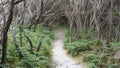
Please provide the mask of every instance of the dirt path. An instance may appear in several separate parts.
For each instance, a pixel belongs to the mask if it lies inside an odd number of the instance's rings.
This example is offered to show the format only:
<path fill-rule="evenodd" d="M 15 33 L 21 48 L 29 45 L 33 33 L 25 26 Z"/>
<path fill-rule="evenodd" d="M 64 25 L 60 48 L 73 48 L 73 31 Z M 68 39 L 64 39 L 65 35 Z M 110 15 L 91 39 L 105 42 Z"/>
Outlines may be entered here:
<path fill-rule="evenodd" d="M 61 29 L 56 29 L 56 39 L 53 43 L 53 47 L 52 51 L 53 53 L 52 54 L 52 58 L 54 65 L 53 64 L 52 68 L 83 68 L 81 64 L 77 64 L 70 56 L 69 57 L 63 47 L 64 33 Z"/>

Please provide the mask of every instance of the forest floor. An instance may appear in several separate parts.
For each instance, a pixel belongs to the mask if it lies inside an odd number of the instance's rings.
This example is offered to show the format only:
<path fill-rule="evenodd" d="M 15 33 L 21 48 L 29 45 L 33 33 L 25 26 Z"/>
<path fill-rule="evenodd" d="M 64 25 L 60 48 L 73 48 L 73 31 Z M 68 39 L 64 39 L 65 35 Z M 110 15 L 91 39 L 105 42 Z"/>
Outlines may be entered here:
<path fill-rule="evenodd" d="M 52 47 L 53 45 L 52 52 L 52 57 L 53 63 L 52 68 L 84 68 L 82 64 L 83 63 L 77 63 L 73 58 L 69 56 L 64 48 L 64 42 L 63 44 L 64 40 L 64 36 L 65 38 L 64 31 L 63 30 L 58 28 L 59 29 L 55 29 L 55 33 L 56 37 L 55 42 L 54 40 Z"/>

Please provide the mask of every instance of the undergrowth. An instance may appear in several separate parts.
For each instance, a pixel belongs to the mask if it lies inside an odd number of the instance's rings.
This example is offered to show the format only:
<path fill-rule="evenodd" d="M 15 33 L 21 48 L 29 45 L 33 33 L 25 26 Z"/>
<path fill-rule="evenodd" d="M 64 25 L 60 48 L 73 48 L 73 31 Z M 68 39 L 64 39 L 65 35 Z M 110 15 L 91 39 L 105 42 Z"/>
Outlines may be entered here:
<path fill-rule="evenodd" d="M 66 36 L 65 41 L 64 39 L 65 49 L 67 49 L 68 53 L 69 54 L 74 57 L 80 58 L 83 57 L 81 58 L 83 59 L 79 60 L 80 61 L 82 60 L 83 63 L 85 64 L 86 68 L 118 68 L 120 67 L 120 63 L 118 59 L 117 61 L 114 57 L 117 51 L 119 51 L 120 47 L 120 42 L 112 42 L 108 45 L 107 46 L 104 40 L 99 40 L 95 39 L 95 32 L 91 31 L 90 30 L 90 33 L 88 29 L 83 29 L 85 30 L 81 30 L 80 36 L 82 37 L 78 40 L 77 38 L 76 40 L 76 35 L 74 34 L 75 32 L 73 34 L 73 41 L 70 43 L 68 43 L 68 37 L 69 31 L 67 30 L 65 30 Z M 90 35 L 91 36 L 93 37 L 88 37 L 88 32 Z"/>
<path fill-rule="evenodd" d="M 5 66 L 1 65 L 2 66 L 4 67 L 2 68 L 50 68 L 51 64 L 51 58 L 50 60 L 51 52 L 51 44 L 54 38 L 54 30 L 53 32 L 52 28 L 48 27 L 42 27 L 38 26 L 35 33 L 34 31 L 33 33 L 33 29 L 30 30 L 26 28 L 25 31 L 30 38 L 33 44 L 33 50 L 34 54 L 30 54 L 30 45 L 26 38 L 25 39 L 24 34 L 22 39 L 23 43 L 22 41 L 22 46 L 20 46 L 20 33 L 19 28 L 16 29 L 17 31 L 16 35 L 17 41 L 24 57 L 22 58 L 24 59 L 19 59 L 19 57 L 17 56 L 19 56 L 14 44 L 13 37 L 11 33 L 9 33 L 8 43 L 7 56 L 7 64 L 3 65 Z M 36 50 L 38 46 L 39 42 L 40 41 L 42 42 L 40 51 L 38 53 Z"/>

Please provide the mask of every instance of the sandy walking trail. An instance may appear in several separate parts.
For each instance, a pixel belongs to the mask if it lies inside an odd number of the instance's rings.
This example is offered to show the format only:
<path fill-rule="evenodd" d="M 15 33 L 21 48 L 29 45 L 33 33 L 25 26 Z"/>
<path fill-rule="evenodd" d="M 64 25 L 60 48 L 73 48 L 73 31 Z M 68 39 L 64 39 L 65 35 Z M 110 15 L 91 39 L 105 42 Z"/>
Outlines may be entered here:
<path fill-rule="evenodd" d="M 55 42 L 54 40 L 52 47 L 53 45 L 52 52 L 52 58 L 54 65 L 53 64 L 52 68 L 83 68 L 82 65 L 83 64 L 78 64 L 69 56 L 67 54 L 64 48 L 63 49 L 64 43 L 63 42 L 64 38 L 65 34 L 64 36 L 64 31 L 60 29 L 55 29 L 56 34 L 55 32 L 56 36 Z"/>

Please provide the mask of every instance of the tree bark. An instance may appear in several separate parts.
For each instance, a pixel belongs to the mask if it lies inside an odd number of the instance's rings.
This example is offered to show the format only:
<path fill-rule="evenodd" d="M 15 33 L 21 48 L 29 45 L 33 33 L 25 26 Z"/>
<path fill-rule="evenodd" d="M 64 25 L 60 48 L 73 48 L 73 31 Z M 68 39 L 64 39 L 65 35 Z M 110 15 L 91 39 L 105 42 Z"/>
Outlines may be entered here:
<path fill-rule="evenodd" d="M 108 33 L 107 44 L 109 44 L 111 40 L 112 29 L 113 27 L 112 28 L 113 18 L 113 13 L 112 15 L 113 11 L 113 0 L 111 0 L 111 5 L 110 12 L 110 16 L 109 20 L 110 18 L 109 22 L 108 26 L 109 24 L 108 29 Z"/>
<path fill-rule="evenodd" d="M 24 30 L 22 24 L 21 27 L 23 31 L 24 36 L 25 36 L 28 41 L 30 45 L 30 53 L 33 54 L 33 45 L 31 40 Z"/>
<path fill-rule="evenodd" d="M 11 0 L 10 6 L 10 10 L 9 14 L 8 19 L 6 22 L 6 24 L 5 22 L 3 27 L 2 34 L 2 40 L 1 38 L 2 42 L 2 57 L 1 64 L 5 64 L 6 63 L 7 53 L 7 43 L 8 35 L 8 31 L 10 27 L 11 21 L 12 23 L 13 16 L 13 12 L 14 6 L 22 1 L 23 1 L 25 0 L 21 0 L 15 1 L 16 0 Z"/>
<path fill-rule="evenodd" d="M 40 51 L 42 42 L 40 41 L 39 43 L 36 51 L 39 52 Z"/>
<path fill-rule="evenodd" d="M 8 19 L 6 23 L 3 28 L 2 33 L 2 57 L 1 64 L 5 64 L 6 62 L 7 49 L 7 45 L 8 33 L 9 28 L 12 21 L 13 15 L 14 1 L 15 0 L 12 0 L 10 6 L 10 13 L 8 17 Z"/>
<path fill-rule="evenodd" d="M 16 39 L 16 35 L 15 37 L 16 33 L 16 30 L 14 30 L 13 36 L 14 44 L 18 52 L 20 60 L 21 59 L 23 58 L 23 55 L 19 47 L 18 43 Z"/>

